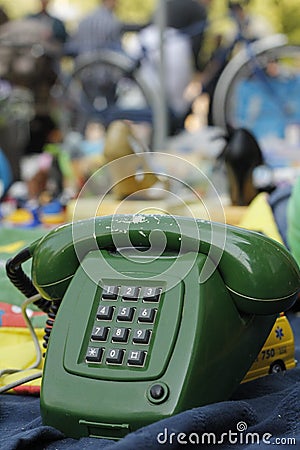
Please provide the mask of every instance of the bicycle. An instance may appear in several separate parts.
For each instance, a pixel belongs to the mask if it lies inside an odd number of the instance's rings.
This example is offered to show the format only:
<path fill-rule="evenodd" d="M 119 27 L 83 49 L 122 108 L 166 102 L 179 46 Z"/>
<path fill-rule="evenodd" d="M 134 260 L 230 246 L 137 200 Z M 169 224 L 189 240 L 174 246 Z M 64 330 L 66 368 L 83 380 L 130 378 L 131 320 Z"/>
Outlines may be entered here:
<path fill-rule="evenodd" d="M 135 61 L 124 53 L 108 49 L 104 49 L 84 54 L 77 58 L 75 67 L 64 80 L 58 80 L 58 100 L 65 107 L 60 122 L 65 134 L 71 129 L 76 129 L 82 132 L 88 120 L 96 120 L 102 123 L 105 127 L 114 120 L 123 119 L 150 122 L 154 119 L 158 101 L 157 91 L 147 84 L 139 72 L 140 61 Z"/>
<path fill-rule="evenodd" d="M 150 123 L 153 128 L 153 138 L 152 143 L 154 148 L 161 148 L 159 135 L 164 125 L 165 115 L 169 117 L 168 132 L 173 133 L 183 124 L 183 118 L 189 109 L 189 104 L 181 106 L 180 102 L 187 103 L 180 96 L 183 91 L 181 84 L 175 91 L 176 100 L 170 99 L 170 86 L 175 86 L 174 80 L 181 68 L 192 64 L 192 49 L 190 43 L 190 37 L 202 33 L 206 25 L 203 20 L 185 31 L 165 28 L 161 42 L 159 28 L 150 24 L 133 34 L 138 38 L 133 46 L 125 45 L 124 50 L 107 48 L 96 50 L 77 56 L 76 51 L 71 55 L 75 57 L 75 67 L 63 84 L 60 97 L 65 103 L 67 113 L 64 118 L 65 130 L 70 125 L 78 128 L 82 131 L 86 123 L 76 123 L 76 112 L 81 110 L 89 118 L 100 121 L 106 127 L 112 120 L 125 119 Z M 177 44 L 179 47 L 180 59 L 184 58 L 182 65 L 173 70 L 172 79 L 162 80 L 160 71 L 165 63 L 170 61 L 170 53 Z M 192 67 L 189 76 L 187 67 L 183 78 L 192 76 Z M 157 61 L 163 54 L 164 62 Z"/>
<path fill-rule="evenodd" d="M 300 110 L 297 99 L 300 93 L 300 47 L 289 44 L 286 35 L 274 35 L 248 44 L 229 61 L 222 72 L 217 82 L 212 102 L 213 125 L 223 128 L 227 131 L 231 128 L 247 127 L 260 140 L 264 139 L 268 134 L 278 138 L 285 138 L 289 126 L 300 124 Z"/>

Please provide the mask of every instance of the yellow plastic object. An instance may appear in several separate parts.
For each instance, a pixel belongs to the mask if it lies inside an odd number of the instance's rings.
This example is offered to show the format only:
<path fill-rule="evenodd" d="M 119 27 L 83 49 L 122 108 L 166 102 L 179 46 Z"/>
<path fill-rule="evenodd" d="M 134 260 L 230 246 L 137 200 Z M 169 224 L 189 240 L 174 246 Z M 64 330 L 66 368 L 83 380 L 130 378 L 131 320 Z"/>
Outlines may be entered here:
<path fill-rule="evenodd" d="M 32 212 L 24 208 L 18 208 L 10 214 L 3 219 L 3 223 L 8 225 L 10 226 L 14 226 L 29 227 L 37 225 L 36 220 Z"/>
<path fill-rule="evenodd" d="M 259 193 L 254 199 L 247 208 L 239 223 L 239 226 L 247 229 L 256 231 L 261 232 L 270 237 L 281 243 L 283 243 L 276 224 L 274 219 L 272 210 L 268 202 L 268 193 Z"/>
<path fill-rule="evenodd" d="M 46 226 L 56 226 L 65 223 L 66 217 L 64 210 L 63 212 L 55 214 L 45 214 L 41 215 L 40 219 L 42 224 Z"/>
<path fill-rule="evenodd" d="M 287 317 L 282 313 L 277 319 L 272 329 L 270 334 L 258 356 L 248 372 L 242 382 L 247 382 L 266 375 L 290 369 L 296 367 L 294 337 L 293 332 Z"/>
<path fill-rule="evenodd" d="M 35 360 L 36 356 L 34 345 L 29 330 L 22 327 L 0 327 L 0 342 L 1 340 L 0 352 L 1 370 L 6 369 L 13 368 L 21 371 L 11 374 L 7 374 L 0 377 L 0 388 L 11 383 L 38 372 L 43 369 L 44 359 L 43 357 L 40 364 L 37 368 L 29 370 L 28 369 Z M 42 352 L 42 346 L 43 336 L 45 333 L 42 328 L 35 328 L 35 331 L 40 344 L 41 350 Z M 41 382 L 41 379 L 37 379 L 28 383 L 27 385 L 34 386 L 40 386 Z"/>

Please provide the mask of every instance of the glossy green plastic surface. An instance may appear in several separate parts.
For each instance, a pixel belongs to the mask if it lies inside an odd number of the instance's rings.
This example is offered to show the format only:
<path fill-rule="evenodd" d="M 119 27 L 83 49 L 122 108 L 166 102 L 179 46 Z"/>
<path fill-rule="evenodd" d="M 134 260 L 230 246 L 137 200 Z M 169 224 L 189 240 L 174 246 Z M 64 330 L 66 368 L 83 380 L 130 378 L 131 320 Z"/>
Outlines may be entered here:
<path fill-rule="evenodd" d="M 120 246 L 145 247 L 155 248 L 157 239 L 159 246 L 165 245 L 165 250 L 177 252 L 193 251 L 208 255 L 210 260 L 217 265 L 225 284 L 232 294 L 240 309 L 244 311 L 269 314 L 286 310 L 293 304 L 295 295 L 299 288 L 299 267 L 286 248 L 269 238 L 261 234 L 222 224 L 188 218 L 153 215 L 115 215 L 113 216 L 99 217 L 59 227 L 31 246 L 31 250 L 34 255 L 32 270 L 33 282 L 43 296 L 50 299 L 61 299 L 80 262 L 89 251 L 99 249 L 115 249 L 116 243 Z"/>

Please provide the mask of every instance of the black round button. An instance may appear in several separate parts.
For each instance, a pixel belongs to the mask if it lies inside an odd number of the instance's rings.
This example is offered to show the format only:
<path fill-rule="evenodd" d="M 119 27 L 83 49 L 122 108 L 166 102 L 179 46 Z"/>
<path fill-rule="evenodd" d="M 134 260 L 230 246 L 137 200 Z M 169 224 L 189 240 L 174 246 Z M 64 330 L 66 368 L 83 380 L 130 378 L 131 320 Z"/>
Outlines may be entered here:
<path fill-rule="evenodd" d="M 157 400 L 161 399 L 164 395 L 165 391 L 163 386 L 159 384 L 154 384 L 150 389 L 150 395 L 151 395 L 153 399 Z"/>
<path fill-rule="evenodd" d="M 168 396 L 168 387 L 163 383 L 156 383 L 151 386 L 148 391 L 148 396 L 149 400 L 153 403 L 160 403 L 164 401 Z"/>

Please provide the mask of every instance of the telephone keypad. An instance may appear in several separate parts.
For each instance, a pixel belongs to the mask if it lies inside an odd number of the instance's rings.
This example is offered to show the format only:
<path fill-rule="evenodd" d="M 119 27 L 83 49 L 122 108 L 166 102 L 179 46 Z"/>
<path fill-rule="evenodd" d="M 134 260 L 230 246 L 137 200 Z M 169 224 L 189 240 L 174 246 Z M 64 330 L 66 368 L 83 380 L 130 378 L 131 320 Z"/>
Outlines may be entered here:
<path fill-rule="evenodd" d="M 99 366 L 106 366 L 113 365 L 121 367 L 130 367 L 141 370 L 145 365 L 150 357 L 151 349 L 150 344 L 155 333 L 155 328 L 159 315 L 160 300 L 162 295 L 162 287 L 158 286 L 123 286 L 111 284 L 107 284 L 103 288 L 90 336 L 90 341 L 95 342 L 96 346 L 98 342 L 102 346 L 96 347 L 89 346 L 86 355 L 85 359 L 87 363 L 98 363 Z M 109 347 L 110 343 L 114 343 L 115 347 Z M 108 304 L 111 299 L 112 304 Z M 121 321 L 122 325 L 118 326 Z M 155 308 L 153 304 L 156 303 Z"/>

